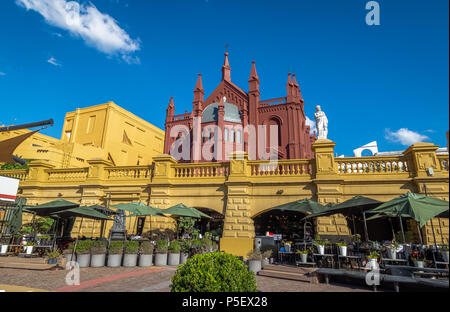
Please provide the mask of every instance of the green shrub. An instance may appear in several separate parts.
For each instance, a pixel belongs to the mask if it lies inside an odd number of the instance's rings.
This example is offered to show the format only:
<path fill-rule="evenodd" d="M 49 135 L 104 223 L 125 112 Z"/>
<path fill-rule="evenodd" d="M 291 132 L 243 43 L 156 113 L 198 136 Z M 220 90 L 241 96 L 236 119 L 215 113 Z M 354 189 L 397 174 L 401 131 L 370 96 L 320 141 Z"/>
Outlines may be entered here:
<path fill-rule="evenodd" d="M 61 254 L 62 253 L 58 250 L 54 250 L 56 251 L 47 251 L 46 254 L 47 258 L 50 259 L 57 259 Z"/>
<path fill-rule="evenodd" d="M 180 244 L 181 246 L 181 250 L 182 252 L 187 254 L 187 252 L 188 254 L 191 248 L 191 241 L 187 239 L 183 239 Z"/>
<path fill-rule="evenodd" d="M 221 252 L 214 252 L 194 256 L 188 259 L 186 263 L 179 267 L 172 279 L 171 292 L 257 292 L 256 280 L 253 272 L 249 272 L 246 265 L 236 256 Z"/>
<path fill-rule="evenodd" d="M 106 252 L 106 243 L 103 241 L 93 241 L 91 245 L 91 253 L 94 254 L 105 254 Z"/>
<path fill-rule="evenodd" d="M 90 249 L 92 244 L 92 241 L 90 240 L 80 240 L 82 241 L 78 241 L 76 246 L 75 251 L 78 254 L 88 254 L 90 253 Z"/>
<path fill-rule="evenodd" d="M 163 239 L 161 240 L 156 241 L 156 253 L 167 253 L 168 249 L 168 245 L 167 240 Z"/>
<path fill-rule="evenodd" d="M 109 250 L 109 254 L 121 254 L 123 253 L 123 249 L 124 245 L 122 241 L 113 241 L 110 243 Z"/>
<path fill-rule="evenodd" d="M 170 242 L 169 248 L 168 248 L 170 253 L 180 253 L 181 249 L 180 243 L 177 241 L 175 240 Z"/>
<path fill-rule="evenodd" d="M 261 250 L 256 249 L 251 251 L 247 254 L 247 258 L 250 260 L 262 260 L 262 255 L 260 251 Z"/>
<path fill-rule="evenodd" d="M 125 254 L 137 254 L 139 247 L 139 242 L 137 241 L 127 241 L 125 247 Z"/>
<path fill-rule="evenodd" d="M 152 242 L 150 241 L 144 241 L 141 243 L 140 250 L 140 254 L 147 255 L 153 254 L 154 246 Z"/>

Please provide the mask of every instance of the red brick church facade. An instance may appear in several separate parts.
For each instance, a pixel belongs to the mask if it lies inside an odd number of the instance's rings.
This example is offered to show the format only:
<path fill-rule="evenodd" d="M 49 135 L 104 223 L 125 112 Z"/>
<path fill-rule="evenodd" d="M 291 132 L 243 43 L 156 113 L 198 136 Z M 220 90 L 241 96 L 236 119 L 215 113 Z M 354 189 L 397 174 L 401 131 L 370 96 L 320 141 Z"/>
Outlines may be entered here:
<path fill-rule="evenodd" d="M 288 74 L 288 80 L 286 86 L 286 96 L 278 98 L 261 101 L 259 87 L 260 81 L 256 71 L 255 63 L 253 60 L 249 80 L 249 91 L 245 92 L 231 81 L 231 69 L 228 58 L 228 53 L 225 53 L 225 60 L 222 69 L 222 81 L 205 100 L 200 73 L 194 91 L 193 108 L 192 112 L 174 116 L 175 108 L 172 97 L 166 111 L 164 154 L 172 154 L 173 143 L 184 136 L 180 133 L 171 138 L 171 129 L 176 126 L 183 126 L 190 131 L 185 135 L 193 137 L 194 128 L 197 133 L 199 140 L 189 140 L 190 147 L 189 156 L 183 161 L 194 162 L 210 161 L 201 156 L 200 161 L 191 155 L 196 148 L 201 150 L 204 146 L 214 140 L 215 132 L 208 129 L 212 126 L 217 126 L 221 131 L 221 140 L 214 143 L 221 145 L 222 149 L 219 156 L 219 160 L 226 160 L 225 147 L 249 152 L 249 136 L 246 131 L 242 131 L 239 127 L 246 129 L 247 124 L 255 126 L 256 132 L 261 131 L 257 126 L 262 125 L 268 126 L 273 125 L 278 126 L 278 146 L 277 151 L 279 159 L 292 159 L 313 158 L 313 153 L 310 146 L 316 139 L 316 134 L 310 134 L 310 127 L 306 125 L 306 119 L 304 109 L 304 102 L 295 75 Z M 256 152 L 254 159 L 260 159 Z M 269 139 L 267 130 L 266 137 L 266 143 Z M 193 144 L 198 144 L 195 148 Z M 216 156 L 212 160 L 216 160 Z"/>

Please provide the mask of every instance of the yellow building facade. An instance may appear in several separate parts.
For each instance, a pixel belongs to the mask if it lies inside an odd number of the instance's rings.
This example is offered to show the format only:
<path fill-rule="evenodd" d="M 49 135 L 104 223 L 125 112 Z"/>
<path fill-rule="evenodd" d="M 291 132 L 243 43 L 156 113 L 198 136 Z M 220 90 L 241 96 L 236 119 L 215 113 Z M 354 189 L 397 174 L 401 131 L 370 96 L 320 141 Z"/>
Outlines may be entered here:
<path fill-rule="evenodd" d="M 80 109 L 66 114 L 60 140 L 40 133 L 36 133 L 26 140 L 16 149 L 15 154 L 24 159 L 31 159 L 45 162 L 55 168 L 72 168 L 89 167 L 88 160 L 109 160 L 116 166 L 137 165 L 147 165 L 152 163 L 152 157 L 163 153 L 164 131 L 127 111 L 112 102 Z M 26 129 L 0 133 L 0 141 L 20 135 L 30 131 Z"/>
<path fill-rule="evenodd" d="M 150 165 L 122 166 L 114 165 L 111 160 L 87 160 L 88 167 L 59 169 L 46 162 L 31 162 L 29 170 L 4 171 L 0 174 L 21 179 L 18 196 L 27 198 L 30 205 L 38 204 L 61 198 L 84 205 L 105 204 L 110 193 L 112 205 L 139 200 L 152 206 L 164 209 L 180 203 L 197 208 L 207 208 L 224 215 L 224 225 L 220 245 L 220 249 L 243 257 L 253 248 L 255 235 L 254 218 L 278 205 L 305 198 L 311 198 L 323 204 L 344 202 L 358 194 L 382 201 L 387 201 L 407 192 L 424 193 L 425 184 L 429 195 L 449 201 L 449 187 L 448 154 L 436 154 L 437 146 L 431 143 L 418 143 L 411 146 L 399 156 L 382 156 L 334 158 L 335 143 L 329 140 L 318 140 L 312 145 L 315 155 L 314 159 L 279 160 L 275 166 L 263 161 L 250 161 L 245 154 L 235 153 L 229 162 L 205 163 L 179 163 L 169 155 L 155 155 Z M 351 231 L 343 215 L 316 218 L 314 222 L 315 232 L 321 235 L 350 235 Z M 100 236 L 100 222 L 77 220 L 72 231 L 73 236 Z M 449 231 L 448 219 L 434 218 L 434 233 L 438 243 L 448 243 Z M 159 217 L 146 217 L 144 231 L 157 228 L 174 228 L 174 219 Z M 421 229 L 425 244 L 433 243 L 433 234 L 429 223 Z M 136 217 L 127 218 L 127 231 L 132 234 L 136 229 Z M 413 221 L 407 228 L 413 232 L 418 230 Z M 113 223 L 108 221 L 106 233 Z M 433 168 L 432 175 L 428 169 Z"/>

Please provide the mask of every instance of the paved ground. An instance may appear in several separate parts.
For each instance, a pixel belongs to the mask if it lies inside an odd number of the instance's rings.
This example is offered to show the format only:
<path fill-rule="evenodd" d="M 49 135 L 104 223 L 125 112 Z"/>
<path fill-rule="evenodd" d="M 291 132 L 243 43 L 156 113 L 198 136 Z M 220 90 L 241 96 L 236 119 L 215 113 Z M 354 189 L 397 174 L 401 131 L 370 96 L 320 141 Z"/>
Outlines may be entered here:
<path fill-rule="evenodd" d="M 81 292 L 165 292 L 170 291 L 170 278 L 175 273 L 176 267 L 127 268 L 123 267 L 117 268 L 80 268 L 80 285 L 67 286 L 65 281 L 68 271 L 63 270 L 49 271 L 39 271 L 16 269 L 0 269 L 0 290 L 13 291 L 66 291 L 70 292 L 74 291 Z M 372 291 L 369 288 L 338 284 L 313 284 L 302 282 L 277 279 L 260 276 L 256 276 L 258 289 L 264 292 L 350 292 Z"/>

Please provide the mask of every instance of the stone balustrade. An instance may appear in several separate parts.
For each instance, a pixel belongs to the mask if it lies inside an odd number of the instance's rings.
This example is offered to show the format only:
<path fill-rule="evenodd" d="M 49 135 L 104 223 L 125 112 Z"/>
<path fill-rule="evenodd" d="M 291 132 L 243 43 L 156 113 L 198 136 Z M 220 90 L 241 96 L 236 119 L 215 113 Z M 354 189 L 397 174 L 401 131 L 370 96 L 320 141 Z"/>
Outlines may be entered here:
<path fill-rule="evenodd" d="M 337 170 L 338 174 L 342 175 L 355 174 L 389 174 L 408 173 L 409 171 L 408 159 L 403 156 L 394 157 L 390 156 L 376 156 L 372 157 L 356 157 L 338 158 L 334 158 L 337 165 Z"/>

